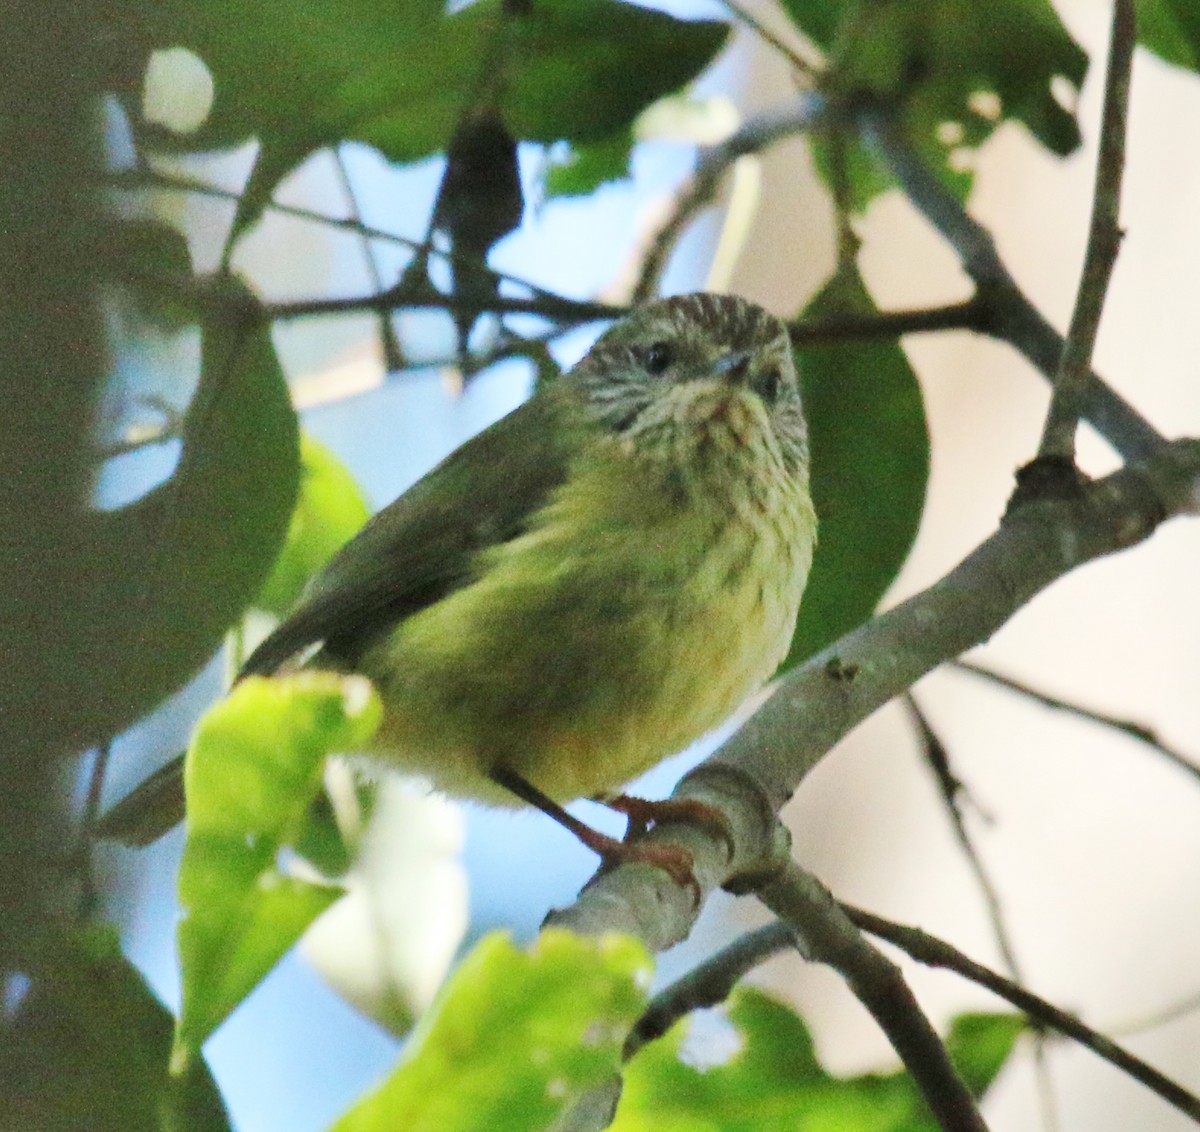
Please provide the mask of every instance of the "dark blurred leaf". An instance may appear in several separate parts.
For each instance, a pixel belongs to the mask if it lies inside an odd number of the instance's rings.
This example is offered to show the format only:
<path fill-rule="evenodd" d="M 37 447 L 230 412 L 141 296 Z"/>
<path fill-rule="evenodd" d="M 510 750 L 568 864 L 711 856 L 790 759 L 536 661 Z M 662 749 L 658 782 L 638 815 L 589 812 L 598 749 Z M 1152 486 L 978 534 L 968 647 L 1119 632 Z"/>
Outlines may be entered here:
<path fill-rule="evenodd" d="M 831 65 L 822 86 L 835 102 L 868 97 L 896 111 L 910 141 L 961 199 L 971 189 L 970 151 L 982 144 L 1003 121 L 1018 119 L 1052 152 L 1063 155 L 1078 147 L 1080 135 L 1073 111 L 1062 107 L 1051 92 L 1052 79 L 1063 77 L 1078 91 L 1087 70 L 1087 55 L 1070 37 L 1047 0 L 929 0 L 917 5 L 905 0 L 858 0 L 836 4 L 829 0 L 783 0 L 792 20 L 827 54 Z M 861 211 L 880 190 L 879 176 L 861 177 L 866 159 L 855 154 L 846 158 L 852 210 Z M 818 135 L 813 142 L 819 166 L 827 177 L 832 167 L 825 140 Z"/>
<path fill-rule="evenodd" d="M 133 219 L 114 225 L 111 249 L 116 276 L 128 285 L 138 313 L 167 329 L 178 329 L 194 320 L 189 308 L 171 291 L 163 286 L 163 279 L 188 279 L 192 273 L 192 262 L 186 238 L 179 230 L 159 220 Z"/>
<path fill-rule="evenodd" d="M 4 1041 L 0 1043 L 0 1129 L 7 1132 L 227 1132 L 230 1127 L 219 1092 L 204 1062 L 198 1057 L 184 1076 L 173 1077 L 168 1073 L 174 1018 L 156 999 L 138 972 L 120 952 L 115 933 L 94 927 L 66 936 L 46 935 L 28 991 L 5 1021 Z"/>
<path fill-rule="evenodd" d="M 201 719 L 190 746 L 185 767 L 188 816 L 187 835 L 179 878 L 179 900 L 185 914 L 177 932 L 183 977 L 183 1002 L 173 1063 L 186 1065 L 208 1036 L 287 952 L 311 922 L 342 893 L 336 886 L 308 884 L 278 871 L 280 851 L 295 844 L 319 787 L 324 760 L 330 752 L 361 749 L 374 733 L 382 714 L 378 699 L 366 679 L 311 671 L 282 678 L 247 677 Z"/>
<path fill-rule="evenodd" d="M 315 150 L 348 139 L 372 144 L 393 161 L 410 162 L 444 150 L 473 100 L 482 76 L 500 59 L 504 69 L 496 108 L 516 138 L 541 142 L 596 140 L 627 126 L 646 105 L 691 80 L 710 62 L 729 34 L 727 25 L 709 21 L 690 22 L 614 0 L 539 0 L 528 15 L 503 18 L 501 0 L 482 0 L 444 18 L 442 0 L 341 0 L 310 0 L 305 4 L 249 5 L 231 0 L 176 0 L 167 6 L 144 0 L 126 0 L 126 15 L 147 47 L 185 46 L 203 58 L 214 75 L 216 95 L 209 119 L 195 132 L 177 137 L 162 129 L 146 135 L 163 148 L 196 150 L 231 147 L 257 135 L 263 146 L 239 213 L 239 227 L 255 219 L 279 181 Z"/>
<path fill-rule="evenodd" d="M 644 1008 L 650 963 L 639 941 L 613 933 L 599 938 L 578 937 L 564 930 L 544 930 L 528 951 L 517 948 L 506 936 L 495 932 L 482 939 L 446 983 L 392 1075 L 342 1117 L 330 1132 L 443 1132 L 531 1132 L 552 1127 L 577 1096 L 618 1072 L 622 1040 Z"/>
<path fill-rule="evenodd" d="M 796 353 L 810 433 L 813 500 L 818 514 L 818 547 L 786 666 L 803 661 L 869 617 L 904 562 L 919 526 L 929 471 L 929 443 L 922 396 L 917 380 L 898 343 L 873 342 L 804 349 Z M 804 315 L 816 318 L 842 313 L 871 313 L 875 310 L 856 271 L 848 267 L 833 278 L 808 306 Z"/>
<path fill-rule="evenodd" d="M 450 262 L 454 293 L 460 297 L 487 299 L 499 296 L 499 278 L 487 268 L 487 257 L 492 246 L 520 225 L 524 204 L 517 157 L 517 143 L 492 104 L 470 108 L 456 128 L 447 151 L 445 168 L 433 212 L 432 229 L 447 235 L 453 256 Z M 465 361 L 468 356 L 468 340 L 477 315 L 462 309 L 451 312 L 457 329 L 459 356 Z"/>
<path fill-rule="evenodd" d="M 308 434 L 302 434 L 300 445 L 300 490 L 284 544 L 269 576 L 253 602 L 255 607 L 282 617 L 290 611 L 308 582 L 370 517 L 370 509 L 358 485 L 345 465 L 326 447 Z"/>
<path fill-rule="evenodd" d="M 629 162 L 633 139 L 630 129 L 623 129 L 610 136 L 596 141 L 571 145 L 567 160 L 550 167 L 545 179 L 545 194 L 547 198 L 588 194 L 604 183 L 629 176 Z"/>
<path fill-rule="evenodd" d="M 623 1093 L 612 1132 L 761 1132 L 765 1129 L 809 1129 L 836 1132 L 938 1132 L 939 1125 L 929 1112 L 906 1071 L 839 1078 L 827 1074 L 817 1062 L 806 1026 L 792 1009 L 751 988 L 741 988 L 732 1000 L 727 1015 L 742 1045 L 726 1062 L 701 1069 L 679 1058 L 687 1028 L 686 1024 L 639 1053 L 627 1068 Z M 971 1015 L 955 1020 L 947 1045 L 974 1096 L 981 1096 L 1001 1068 L 1024 1024 L 1013 1015 Z"/>
<path fill-rule="evenodd" d="M 433 215 L 433 228 L 449 235 L 454 250 L 483 262 L 491 247 L 520 224 L 524 206 L 517 159 L 516 142 L 498 113 L 490 106 L 469 112 L 456 128 L 447 150 L 447 160 Z"/>
<path fill-rule="evenodd" d="M 81 531 L 80 566 L 94 585 L 76 617 L 78 685 L 63 690 L 63 713 L 53 724 L 65 729 L 73 746 L 83 747 L 121 731 L 182 685 L 212 655 L 227 628 L 238 619 L 264 581 L 282 546 L 296 499 L 299 475 L 297 421 L 267 328 L 227 318 L 203 328 L 201 377 L 185 419 L 180 463 L 171 479 L 127 508 L 93 515 Z"/>
<path fill-rule="evenodd" d="M 1195 71 L 1200 70 L 1200 5 L 1193 0 L 1137 0 L 1136 6 L 1138 42 L 1168 62 Z"/>

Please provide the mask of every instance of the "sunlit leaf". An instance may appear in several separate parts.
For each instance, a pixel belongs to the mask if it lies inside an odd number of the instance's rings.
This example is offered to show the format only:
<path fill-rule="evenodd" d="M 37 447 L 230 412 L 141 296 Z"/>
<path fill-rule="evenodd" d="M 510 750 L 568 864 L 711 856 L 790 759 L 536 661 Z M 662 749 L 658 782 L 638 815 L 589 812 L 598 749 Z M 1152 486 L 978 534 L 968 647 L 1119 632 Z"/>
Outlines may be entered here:
<path fill-rule="evenodd" d="M 618 1070 L 623 1040 L 644 1006 L 649 964 L 642 946 L 628 937 L 583 938 L 563 931 L 545 930 L 528 952 L 519 949 L 503 934 L 486 936 L 453 975 L 411 1039 L 400 1065 L 380 1088 L 356 1105 L 334 1127 L 333 1132 L 443 1132 L 533 1132 L 548 1128 L 580 1093 L 607 1080 Z"/>
<path fill-rule="evenodd" d="M 307 434 L 302 434 L 300 449 L 300 491 L 282 550 L 254 603 L 257 608 L 282 616 L 292 608 L 309 580 L 366 521 L 370 514 L 370 508 L 357 483 L 345 465 L 325 446 Z"/>
<path fill-rule="evenodd" d="M 295 842 L 317 790 L 327 753 L 361 749 L 377 728 L 382 711 L 377 697 L 365 679 L 307 671 L 290 677 L 245 679 L 198 724 L 184 765 L 189 824 L 179 879 L 179 898 L 185 914 L 177 932 L 183 976 L 183 1002 L 174 1058 L 176 1066 L 185 1065 L 193 1052 L 288 950 L 317 915 L 341 894 L 336 886 L 310 884 L 279 872 L 279 854 Z"/>

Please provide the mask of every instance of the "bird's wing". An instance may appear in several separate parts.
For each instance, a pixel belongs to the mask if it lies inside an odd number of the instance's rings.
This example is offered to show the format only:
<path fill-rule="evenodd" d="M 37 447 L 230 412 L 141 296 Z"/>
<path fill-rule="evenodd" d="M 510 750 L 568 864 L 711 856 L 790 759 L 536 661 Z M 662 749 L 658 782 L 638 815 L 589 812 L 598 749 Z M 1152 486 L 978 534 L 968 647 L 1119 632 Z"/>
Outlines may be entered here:
<path fill-rule="evenodd" d="M 327 564 L 295 611 L 251 654 L 241 674 L 270 674 L 302 650 L 321 642 L 324 653 L 337 663 L 352 666 L 369 643 L 398 623 L 469 582 L 478 552 L 516 536 L 568 473 L 570 413 L 561 398 L 544 394 L 534 398 L 463 445 L 394 502 L 380 512 Z"/>

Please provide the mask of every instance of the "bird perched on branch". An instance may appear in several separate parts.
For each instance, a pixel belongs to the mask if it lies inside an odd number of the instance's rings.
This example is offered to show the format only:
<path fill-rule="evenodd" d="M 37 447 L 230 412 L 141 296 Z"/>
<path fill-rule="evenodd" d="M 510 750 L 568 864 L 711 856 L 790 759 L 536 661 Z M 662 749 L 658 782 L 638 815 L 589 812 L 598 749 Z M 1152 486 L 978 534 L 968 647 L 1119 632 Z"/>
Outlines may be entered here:
<path fill-rule="evenodd" d="M 250 656 L 241 675 L 275 673 L 317 647 L 309 665 L 365 674 L 378 686 L 385 720 L 367 756 L 387 766 L 423 775 L 445 793 L 500 805 L 532 803 L 561 819 L 603 854 L 620 847 L 564 813 L 561 802 L 605 795 L 717 725 L 766 682 L 787 653 L 815 544 L 816 522 L 809 494 L 806 428 L 787 329 L 765 310 L 740 298 L 699 293 L 651 303 L 615 323 L 571 372 L 539 389 L 527 403 L 465 444 L 373 519 L 330 561 L 292 613 Z M 183 817 L 181 767 L 171 764 L 132 793 L 104 822 L 110 834 L 143 844 Z"/>

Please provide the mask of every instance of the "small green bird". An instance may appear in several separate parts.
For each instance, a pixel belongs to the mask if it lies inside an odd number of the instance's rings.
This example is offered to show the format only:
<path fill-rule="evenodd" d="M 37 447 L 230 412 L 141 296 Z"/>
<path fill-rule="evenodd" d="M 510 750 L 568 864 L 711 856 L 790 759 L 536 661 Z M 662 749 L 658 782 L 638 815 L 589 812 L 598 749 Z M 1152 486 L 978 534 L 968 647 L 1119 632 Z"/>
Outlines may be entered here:
<path fill-rule="evenodd" d="M 807 433 L 788 334 L 780 320 L 741 298 L 700 293 L 654 302 L 614 324 L 575 368 L 457 450 L 375 518 L 331 560 L 292 613 L 249 658 L 241 674 L 271 674 L 318 645 L 309 665 L 365 674 L 377 685 L 385 719 L 368 755 L 385 766 L 423 775 L 448 794 L 505 806 L 529 801 L 562 819 L 561 802 L 606 795 L 723 721 L 769 679 L 788 650 L 815 543 L 816 521 L 809 493 Z M 104 824 L 115 837 L 146 844 L 183 817 L 181 767 L 171 763 L 116 807 Z"/>

